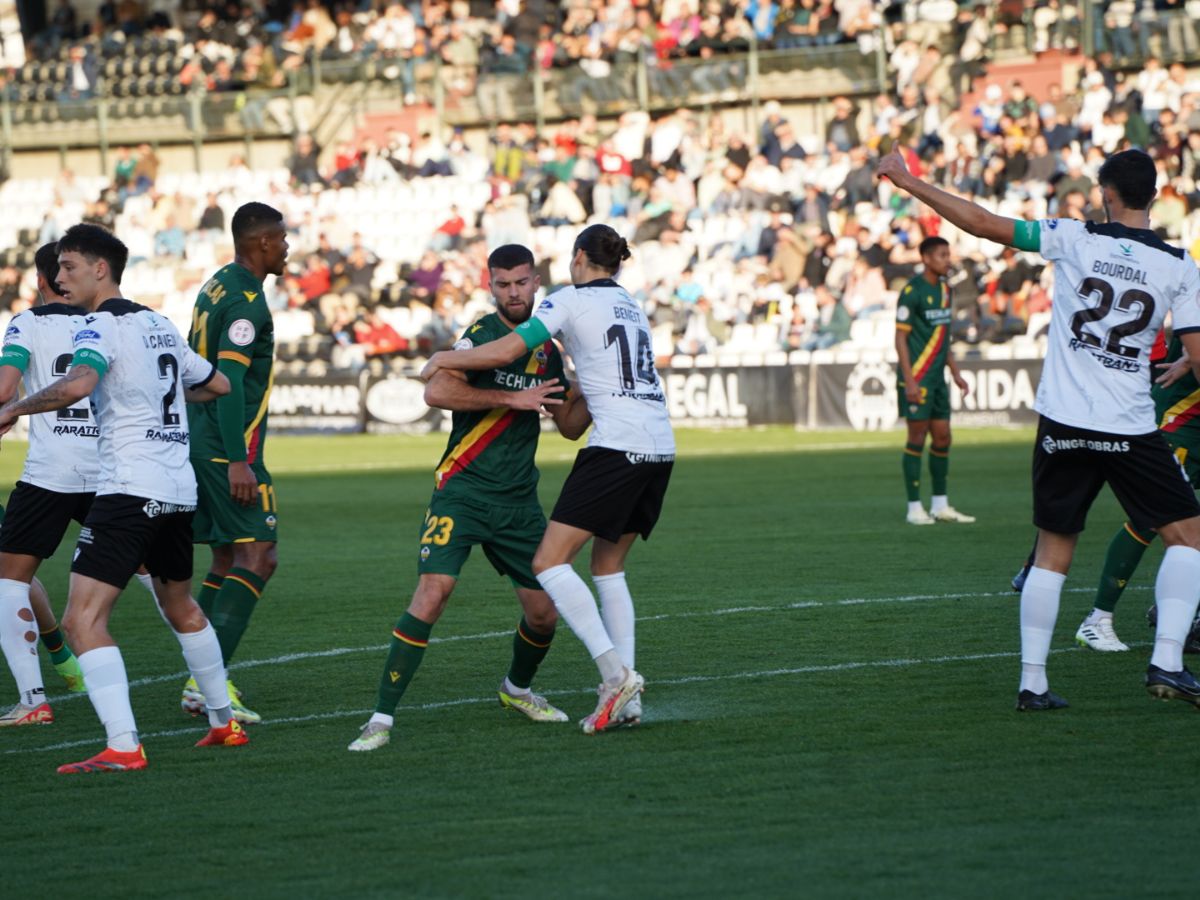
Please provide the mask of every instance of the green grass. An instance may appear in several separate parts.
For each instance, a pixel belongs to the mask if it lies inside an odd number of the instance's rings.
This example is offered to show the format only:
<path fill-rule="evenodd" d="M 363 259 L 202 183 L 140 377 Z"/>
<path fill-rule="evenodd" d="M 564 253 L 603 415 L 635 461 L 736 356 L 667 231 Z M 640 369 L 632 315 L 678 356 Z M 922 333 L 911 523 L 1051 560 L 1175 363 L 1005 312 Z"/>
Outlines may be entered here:
<path fill-rule="evenodd" d="M 99 749 L 103 734 L 85 698 L 61 700 L 53 727 L 0 732 L 7 896 L 160 896 L 679 897 L 1192 897 L 1194 876 L 1182 838 L 1195 814 L 1186 805 L 1200 719 L 1184 705 L 1151 703 L 1140 686 L 1150 635 L 1142 620 L 1159 553 L 1152 550 L 1117 616 L 1118 633 L 1139 645 L 1129 654 L 1102 655 L 1072 648 L 1073 630 L 1087 610 L 1105 546 L 1122 516 L 1107 493 L 1094 509 L 1064 598 L 1050 679 L 1073 706 L 1062 713 L 1022 716 L 1012 711 L 1018 672 L 1017 601 L 1006 586 L 1030 545 L 1029 431 L 964 431 L 956 436 L 951 499 L 980 523 L 919 529 L 904 526 L 898 434 L 803 433 L 781 430 L 680 434 L 681 453 L 659 531 L 632 554 L 629 578 L 640 616 L 638 662 L 648 681 L 642 729 L 588 738 L 571 726 L 537 726 L 499 708 L 492 693 L 506 669 L 518 607 L 509 587 L 475 554 L 400 711 L 392 745 L 365 756 L 344 751 L 371 707 L 388 637 L 414 586 L 417 533 L 441 442 L 438 438 L 273 439 L 269 452 L 280 496 L 280 567 L 239 650 L 234 677 L 266 720 L 244 750 L 204 751 L 190 747 L 204 729 L 177 709 L 183 662 L 142 588 L 133 583 L 118 605 L 112 626 L 136 685 L 131 696 L 152 766 L 131 775 L 66 779 L 53 768 Z M 563 627 L 536 683 L 576 718 L 590 711 L 596 674 L 579 642 Z M 544 441 L 542 499 L 552 503 L 575 449 L 564 441 Z M 65 594 L 66 549 L 42 570 L 58 609 Z M 5 444 L 0 477 L 14 478 L 23 453 Z M 7 672 L 0 674 L 0 698 L 14 694 Z M 51 695 L 62 690 L 47 666 Z"/>

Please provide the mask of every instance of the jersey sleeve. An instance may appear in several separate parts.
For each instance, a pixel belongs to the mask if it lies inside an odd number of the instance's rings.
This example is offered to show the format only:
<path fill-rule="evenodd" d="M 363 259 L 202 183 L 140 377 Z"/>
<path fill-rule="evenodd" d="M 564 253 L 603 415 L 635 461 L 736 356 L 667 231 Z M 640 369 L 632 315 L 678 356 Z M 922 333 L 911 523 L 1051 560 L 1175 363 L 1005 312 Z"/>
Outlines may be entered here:
<path fill-rule="evenodd" d="M 1078 247 L 1086 232 L 1084 224 L 1074 219 L 1047 219 L 1039 221 L 1038 241 L 1040 245 L 1040 253 L 1045 259 L 1053 261 L 1063 258 Z"/>
<path fill-rule="evenodd" d="M 218 360 L 230 360 L 249 367 L 252 361 L 253 345 L 265 327 L 269 325 L 270 313 L 264 301 L 259 297 L 257 301 L 237 302 L 226 311 L 224 319 L 220 326 L 220 334 L 213 336 L 217 338 Z"/>
<path fill-rule="evenodd" d="M 84 320 L 82 327 L 74 335 L 73 344 L 74 352 L 71 365 L 86 365 L 96 370 L 102 378 L 105 375 L 115 360 L 113 339 L 108 333 L 109 326 L 95 317 L 89 317 Z"/>
<path fill-rule="evenodd" d="M 31 354 L 30 346 L 32 318 L 23 312 L 11 320 L 6 331 L 3 343 L 3 349 L 0 353 L 0 365 L 6 365 L 13 366 L 23 373 L 27 367 Z"/>
<path fill-rule="evenodd" d="M 483 321 L 481 320 L 468 327 L 453 345 L 452 350 L 469 350 L 488 342 L 492 339 Z"/>
<path fill-rule="evenodd" d="M 185 345 L 182 355 L 181 364 L 181 379 L 185 387 L 194 389 L 207 384 L 214 376 L 217 370 L 210 362 Z"/>
<path fill-rule="evenodd" d="M 1182 334 L 1200 331 L 1200 270 L 1189 262 L 1186 267 L 1186 273 L 1179 291 L 1172 300 L 1171 307 L 1174 334 Z"/>
<path fill-rule="evenodd" d="M 571 320 L 573 308 L 577 295 L 573 287 L 569 287 L 545 299 L 534 312 L 534 316 L 545 325 L 552 337 L 562 333 Z"/>
<path fill-rule="evenodd" d="M 897 302 L 896 317 L 896 328 L 901 331 L 909 333 L 912 329 L 912 323 L 919 301 L 919 295 L 912 284 L 907 284 L 902 290 Z"/>

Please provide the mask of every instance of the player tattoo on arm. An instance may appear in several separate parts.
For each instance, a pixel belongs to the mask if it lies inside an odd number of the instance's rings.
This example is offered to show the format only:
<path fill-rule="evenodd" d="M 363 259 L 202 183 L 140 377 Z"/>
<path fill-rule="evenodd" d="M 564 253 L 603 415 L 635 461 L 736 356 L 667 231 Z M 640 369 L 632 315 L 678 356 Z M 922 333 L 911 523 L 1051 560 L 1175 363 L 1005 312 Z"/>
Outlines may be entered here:
<path fill-rule="evenodd" d="M 88 396 L 99 382 L 99 372 L 85 364 L 76 364 L 63 376 L 40 391 L 7 405 L 0 412 L 0 416 L 11 418 L 64 408 L 71 405 Z"/>

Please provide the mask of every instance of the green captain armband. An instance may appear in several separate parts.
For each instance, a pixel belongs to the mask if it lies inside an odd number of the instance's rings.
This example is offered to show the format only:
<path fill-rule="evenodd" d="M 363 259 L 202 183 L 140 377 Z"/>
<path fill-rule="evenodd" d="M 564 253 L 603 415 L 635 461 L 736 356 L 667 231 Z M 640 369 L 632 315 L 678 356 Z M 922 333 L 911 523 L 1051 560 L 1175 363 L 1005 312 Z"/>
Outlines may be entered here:
<path fill-rule="evenodd" d="M 543 344 L 552 337 L 544 323 L 540 319 L 530 318 L 516 327 L 515 331 L 523 340 L 527 349 L 533 349 Z"/>
<path fill-rule="evenodd" d="M 1014 232 L 1012 245 L 1018 249 L 1025 251 L 1040 251 L 1040 223 L 1036 221 L 1029 221 L 1017 220 L 1014 225 Z"/>
<path fill-rule="evenodd" d="M 0 365 L 6 365 L 14 367 L 23 373 L 26 369 L 28 365 L 30 354 L 26 348 L 14 344 L 5 347 L 2 354 L 0 354 Z"/>
<path fill-rule="evenodd" d="M 85 365 L 90 367 L 97 371 L 98 375 L 102 377 L 107 373 L 109 366 L 104 356 L 100 353 L 92 349 L 84 347 L 75 351 L 71 361 L 71 365 Z"/>

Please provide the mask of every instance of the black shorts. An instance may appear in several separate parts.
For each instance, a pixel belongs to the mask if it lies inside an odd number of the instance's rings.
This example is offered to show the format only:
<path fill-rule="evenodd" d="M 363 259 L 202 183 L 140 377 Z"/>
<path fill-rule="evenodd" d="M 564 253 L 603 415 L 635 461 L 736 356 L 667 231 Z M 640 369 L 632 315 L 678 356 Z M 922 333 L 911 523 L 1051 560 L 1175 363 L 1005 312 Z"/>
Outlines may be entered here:
<path fill-rule="evenodd" d="M 143 498 L 117 494 L 96 496 L 79 536 L 71 571 L 123 589 L 132 575 L 144 564 L 153 576 L 170 581 L 184 581 L 192 578 L 193 562 L 192 523 L 195 506 L 181 506 Z"/>
<path fill-rule="evenodd" d="M 73 520 L 81 524 L 85 521 L 93 501 L 94 493 L 59 493 L 20 480 L 10 495 L 8 508 L 0 529 L 0 553 L 27 555 L 43 560 L 52 557 L 61 542 L 69 523 Z"/>
<path fill-rule="evenodd" d="M 1077 534 L 1084 529 L 1087 513 L 1103 485 L 1107 482 L 1136 530 L 1143 532 L 1200 514 L 1200 503 L 1180 464 L 1163 435 L 1157 431 L 1139 435 L 1117 435 L 1072 427 L 1041 417 L 1033 459 L 1034 524 L 1039 528 L 1059 534 Z"/>
<path fill-rule="evenodd" d="M 600 447 L 589 447 L 579 452 L 551 515 L 551 520 L 582 529 L 611 542 L 616 542 L 623 534 L 636 533 L 647 539 L 660 515 L 673 464 L 673 457 L 649 456 Z"/>

